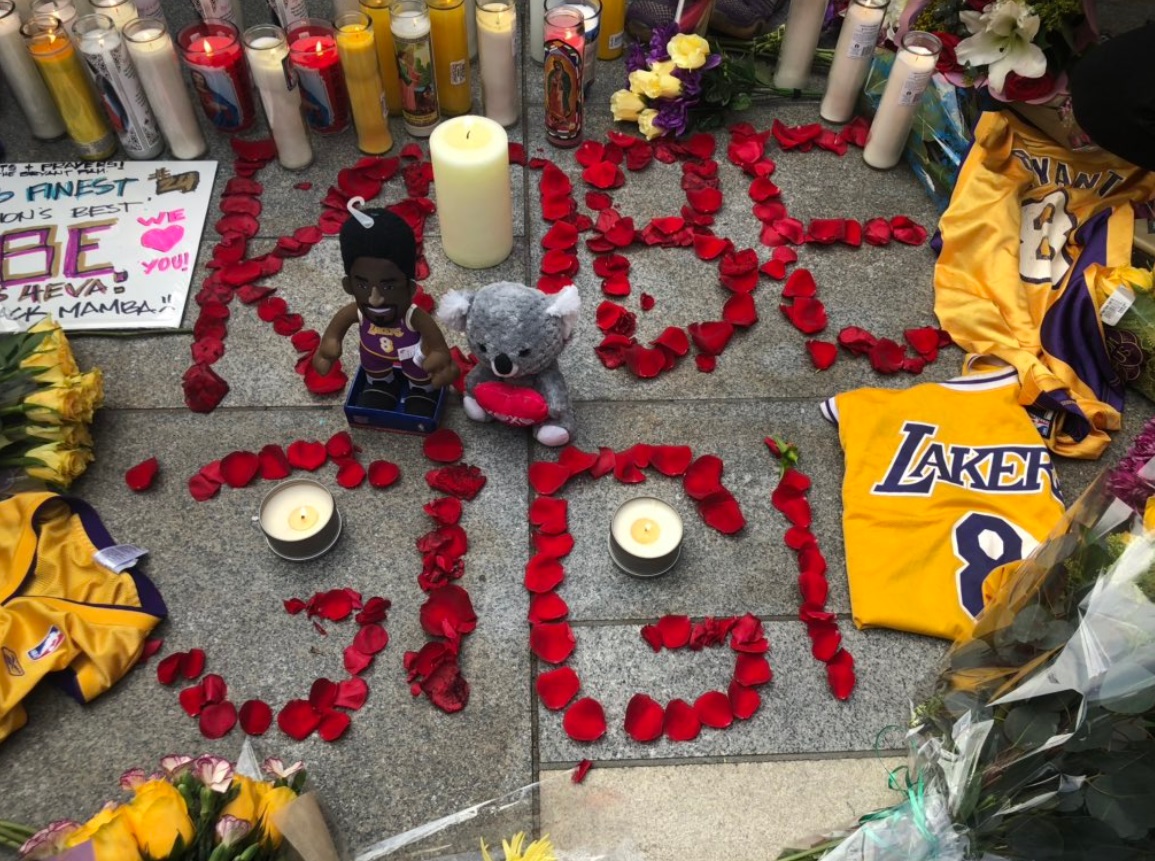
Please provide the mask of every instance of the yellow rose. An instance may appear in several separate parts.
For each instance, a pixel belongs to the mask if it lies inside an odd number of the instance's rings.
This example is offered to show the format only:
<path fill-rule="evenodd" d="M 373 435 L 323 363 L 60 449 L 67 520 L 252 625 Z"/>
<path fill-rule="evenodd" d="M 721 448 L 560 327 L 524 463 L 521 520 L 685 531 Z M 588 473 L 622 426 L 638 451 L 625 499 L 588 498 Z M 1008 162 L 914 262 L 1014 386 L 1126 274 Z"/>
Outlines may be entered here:
<path fill-rule="evenodd" d="M 651 78 L 656 83 L 657 76 L 652 72 L 645 70 L 637 70 L 630 73 L 628 77 L 630 87 L 630 91 L 637 95 L 645 95 Z"/>
<path fill-rule="evenodd" d="M 103 397 L 102 372 L 97 368 L 87 373 L 69 376 L 60 384 L 34 392 L 24 399 L 24 404 L 34 408 L 27 411 L 26 415 L 32 421 L 44 424 L 56 424 L 69 421 L 91 422 L 95 408 L 101 405 Z"/>
<path fill-rule="evenodd" d="M 640 112 L 645 109 L 645 102 L 630 90 L 623 89 L 615 92 L 611 95 L 610 106 L 614 121 L 636 121 Z"/>
<path fill-rule="evenodd" d="M 658 115 L 658 111 L 653 109 L 648 109 L 641 112 L 638 117 L 638 123 L 639 129 L 644 136 L 649 140 L 659 137 L 662 133 L 662 129 L 654 125 L 654 120 Z"/>
<path fill-rule="evenodd" d="M 271 789 L 270 785 L 261 781 L 255 781 L 243 775 L 234 775 L 232 785 L 239 790 L 238 795 L 221 811 L 221 816 L 230 815 L 254 825 L 258 822 L 260 806 L 265 797 Z"/>
<path fill-rule="evenodd" d="M 24 456 L 38 460 L 43 465 L 26 467 L 26 472 L 31 477 L 66 487 L 76 478 L 83 474 L 89 464 L 94 458 L 90 448 L 64 448 L 54 441 L 28 450 Z"/>
<path fill-rule="evenodd" d="M 123 807 L 109 806 L 98 813 L 78 830 L 69 836 L 65 842 L 66 847 L 71 848 L 91 841 L 95 861 L 140 861 L 141 857 L 140 851 Z"/>
<path fill-rule="evenodd" d="M 629 74 L 629 78 L 632 92 L 651 98 L 674 98 L 680 94 L 682 86 L 681 81 L 669 74 L 661 74 L 651 71 L 638 70 Z"/>
<path fill-rule="evenodd" d="M 194 829 L 184 798 L 174 786 L 165 780 L 149 780 L 135 787 L 133 800 L 126 808 L 129 821 L 142 851 L 152 858 L 163 858 L 171 853 L 179 837 L 187 847 L 194 837 Z"/>
<path fill-rule="evenodd" d="M 49 332 L 34 351 L 20 363 L 22 368 L 48 368 L 57 367 L 64 375 L 78 374 L 78 369 L 68 341 L 59 325 L 50 318 L 46 318 L 29 329 L 29 333 Z"/>
<path fill-rule="evenodd" d="M 58 443 L 63 447 L 72 448 L 92 448 L 93 440 L 90 432 L 84 423 L 70 422 L 58 425 L 26 425 L 23 430 L 28 437 Z"/>
<path fill-rule="evenodd" d="M 659 76 L 671 74 L 676 67 L 676 64 L 672 61 L 654 62 L 650 64 L 650 70 Z"/>
<path fill-rule="evenodd" d="M 692 34 L 678 34 L 671 39 L 667 46 L 667 50 L 674 64 L 680 68 L 690 70 L 697 69 L 705 65 L 709 56 L 709 43 L 703 37 Z"/>
<path fill-rule="evenodd" d="M 269 790 L 264 796 L 260 803 L 258 812 L 262 830 L 267 839 L 275 846 L 280 844 L 282 836 L 274 821 L 276 813 L 297 799 L 297 794 L 287 786 L 281 786 Z"/>

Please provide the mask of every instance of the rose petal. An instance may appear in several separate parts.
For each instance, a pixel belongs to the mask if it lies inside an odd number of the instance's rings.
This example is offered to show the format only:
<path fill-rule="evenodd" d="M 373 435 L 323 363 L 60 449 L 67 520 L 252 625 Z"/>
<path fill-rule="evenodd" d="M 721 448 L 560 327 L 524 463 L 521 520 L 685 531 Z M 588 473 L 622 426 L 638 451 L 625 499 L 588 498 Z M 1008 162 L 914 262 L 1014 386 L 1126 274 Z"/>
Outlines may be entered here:
<path fill-rule="evenodd" d="M 838 343 L 856 355 L 868 354 L 877 343 L 878 339 L 868 331 L 858 327 L 844 327 L 838 334 Z"/>
<path fill-rule="evenodd" d="M 690 324 L 687 329 L 695 345 L 701 353 L 710 356 L 717 356 L 723 352 L 734 332 L 734 326 L 730 323 L 722 321 L 710 321 Z"/>
<path fill-rule="evenodd" d="M 742 653 L 737 656 L 734 680 L 745 687 L 754 687 L 769 683 L 772 679 L 772 673 L 769 662 L 763 655 L 748 654 Z"/>
<path fill-rule="evenodd" d="M 348 431 L 341 431 L 336 433 L 326 442 L 325 447 L 328 457 L 335 460 L 343 459 L 352 457 L 354 453 L 354 447 L 351 436 Z"/>
<path fill-rule="evenodd" d="M 419 612 L 420 621 L 423 631 L 433 636 L 443 636 L 447 625 L 452 630 L 460 634 L 468 634 L 476 628 L 477 619 L 468 592 L 464 589 L 453 584 L 448 584 L 431 591 Z"/>
<path fill-rule="evenodd" d="M 180 663 L 180 672 L 185 678 L 190 680 L 198 678 L 205 668 L 206 658 L 204 651 L 198 648 L 194 648 L 183 654 Z"/>
<path fill-rule="evenodd" d="M 638 693 L 634 695 L 628 703 L 625 715 L 624 726 L 627 733 L 636 741 L 644 743 L 656 740 L 662 735 L 664 724 L 664 710 L 660 704 L 647 695 Z"/>
<path fill-rule="evenodd" d="M 183 689 L 178 696 L 179 703 L 182 709 L 191 717 L 197 717 L 201 712 L 205 704 L 203 685 L 198 684 L 193 686 Z"/>
<path fill-rule="evenodd" d="M 346 712 L 332 711 L 322 717 L 317 728 L 318 735 L 327 742 L 333 742 L 341 738 L 348 729 L 351 723 L 350 717 Z"/>
<path fill-rule="evenodd" d="M 722 207 L 723 199 L 722 192 L 714 188 L 704 188 L 687 192 L 686 196 L 690 206 L 699 212 L 709 214 L 715 213 Z"/>
<path fill-rule="evenodd" d="M 152 485 L 160 465 L 156 457 L 150 457 L 125 472 L 125 481 L 128 487 L 135 492 L 139 492 L 149 489 Z"/>
<path fill-rule="evenodd" d="M 703 520 L 707 525 L 723 534 L 734 534 L 742 530 L 746 524 L 746 520 L 737 501 L 728 490 L 723 489 L 713 493 L 699 501 L 698 508 Z"/>
<path fill-rule="evenodd" d="M 613 450 L 606 447 L 600 447 L 599 450 L 598 460 L 590 470 L 591 476 L 596 479 L 601 477 L 613 471 L 616 463 L 616 454 Z"/>
<path fill-rule="evenodd" d="M 747 720 L 755 714 L 761 705 L 761 696 L 756 689 L 746 687 L 734 680 L 730 684 L 728 691 L 730 704 L 734 717 L 740 720 Z"/>
<path fill-rule="evenodd" d="M 714 455 L 703 455 L 689 465 L 684 477 L 683 484 L 686 493 L 693 499 L 700 501 L 723 489 L 721 482 L 723 467 L 721 459 Z"/>
<path fill-rule="evenodd" d="M 447 526 L 457 524 L 460 520 L 463 508 L 461 501 L 452 497 L 442 497 L 429 502 L 422 509 L 439 524 Z"/>
<path fill-rule="evenodd" d="M 672 326 L 666 329 L 652 342 L 653 346 L 665 350 L 678 357 L 683 357 L 689 352 L 690 341 L 685 329 Z"/>
<path fill-rule="evenodd" d="M 555 711 L 565 707 L 576 695 L 580 688 L 580 681 L 575 671 L 569 667 L 563 667 L 545 672 L 539 675 L 535 683 L 535 687 L 540 700 L 549 709 Z"/>
<path fill-rule="evenodd" d="M 691 741 L 699 736 L 701 729 L 702 723 L 694 707 L 680 699 L 674 699 L 667 704 L 665 712 L 664 729 L 667 737 L 672 741 Z"/>
<path fill-rule="evenodd" d="M 788 278 L 782 292 L 783 298 L 815 297 L 817 291 L 817 285 L 810 271 L 804 268 L 797 268 Z"/>
<path fill-rule="evenodd" d="M 272 710 L 264 701 L 252 699 L 243 703 L 239 710 L 239 721 L 243 732 L 250 736 L 262 736 L 270 728 L 272 721 Z"/>
<path fill-rule="evenodd" d="M 571 473 L 567 467 L 559 463 L 539 461 L 529 465 L 529 480 L 531 485 L 537 493 L 544 495 L 552 495 L 565 486 L 571 477 Z"/>
<path fill-rule="evenodd" d="M 389 461 L 378 460 L 371 463 L 368 468 L 368 478 L 370 483 L 374 488 L 383 489 L 389 487 L 399 479 L 400 473 L 397 465 Z"/>
<path fill-rule="evenodd" d="M 692 449 L 688 446 L 653 446 L 651 457 L 651 464 L 664 475 L 672 477 L 684 475 L 693 458 Z"/>
<path fill-rule="evenodd" d="M 569 608 L 565 601 L 555 592 L 540 593 L 532 596 L 527 618 L 531 624 L 538 624 L 542 622 L 558 621 L 568 617 Z"/>
<path fill-rule="evenodd" d="M 567 520 L 568 500 L 539 496 L 530 504 L 529 515 L 530 523 L 537 527 L 540 531 L 548 535 L 557 535 L 567 531 Z"/>
<path fill-rule="evenodd" d="M 726 302 L 723 307 L 722 314 L 723 321 L 731 324 L 736 327 L 746 328 L 755 324 L 758 320 L 756 305 L 752 296 L 747 293 L 734 293 Z"/>
<path fill-rule="evenodd" d="M 294 468 L 315 471 L 327 461 L 327 454 L 324 444 L 318 441 L 308 441 L 298 440 L 291 443 L 287 450 L 287 459 Z"/>
<path fill-rule="evenodd" d="M 365 654 L 375 655 L 387 646 L 389 639 L 388 634 L 382 626 L 376 623 L 369 623 L 362 626 L 353 639 L 353 646 Z"/>
<path fill-rule="evenodd" d="M 588 759 L 582 759 L 575 769 L 571 777 L 571 781 L 576 784 L 582 783 L 593 766 L 593 762 Z"/>
<path fill-rule="evenodd" d="M 939 340 L 939 330 L 934 327 L 927 326 L 920 328 L 912 328 L 904 330 L 904 339 L 918 354 L 928 362 L 933 362 L 937 359 Z"/>
<path fill-rule="evenodd" d="M 825 307 L 821 301 L 817 299 L 803 296 L 795 299 L 791 305 L 779 305 L 780 309 L 785 317 L 801 332 L 808 335 L 816 334 L 824 329 L 828 322 Z"/>
<path fill-rule="evenodd" d="M 733 723 L 733 713 L 728 696 L 718 691 L 709 691 L 700 696 L 695 702 L 693 707 L 696 714 L 703 725 L 719 729 L 725 729 Z"/>
<path fill-rule="evenodd" d="M 360 625 L 365 625 L 384 621 L 391 606 L 391 602 L 387 599 L 377 596 L 373 596 L 364 604 L 364 608 L 355 617 L 355 621 Z"/>
<path fill-rule="evenodd" d="M 908 216 L 900 215 L 893 217 L 890 221 L 890 226 L 893 233 L 894 239 L 902 243 L 915 246 L 923 244 L 927 238 L 927 233 L 926 229 L 914 222 Z"/>
<path fill-rule="evenodd" d="M 656 623 L 656 627 L 660 635 L 663 646 L 668 649 L 677 649 L 685 647 L 689 641 L 691 630 L 691 621 L 689 616 L 683 615 L 667 615 L 660 618 Z"/>
<path fill-rule="evenodd" d="M 465 464 L 459 464 L 440 468 L 426 473 L 425 479 L 427 483 L 433 490 L 445 493 L 467 501 L 475 498 L 485 486 L 487 480 L 478 467 Z"/>
<path fill-rule="evenodd" d="M 655 348 L 647 348 L 635 343 L 630 346 L 625 352 L 624 358 L 627 368 L 637 377 L 641 379 L 652 379 L 661 374 L 667 367 L 667 356 L 662 350 Z"/>
<path fill-rule="evenodd" d="M 333 703 L 335 707 L 358 711 L 366 702 L 369 690 L 368 686 L 364 679 L 355 676 L 342 680 L 338 685 L 337 695 Z"/>
<path fill-rule="evenodd" d="M 375 656 L 365 654 L 351 645 L 344 649 L 343 654 L 343 665 L 347 672 L 354 676 L 358 675 L 372 665 Z"/>
<path fill-rule="evenodd" d="M 828 342 L 817 340 L 806 340 L 806 348 L 814 367 L 819 370 L 826 370 L 837 360 L 837 345 Z"/>
<path fill-rule="evenodd" d="M 565 575 L 564 569 L 557 558 L 542 553 L 538 553 L 530 559 L 525 568 L 524 584 L 526 589 L 532 593 L 540 593 L 549 592 L 556 588 L 563 582 Z"/>
<path fill-rule="evenodd" d="M 877 372 L 885 374 L 893 374 L 902 369 L 905 356 L 905 349 L 900 345 L 889 339 L 884 338 L 878 340 L 870 350 L 868 355 L 872 366 Z"/>
<path fill-rule="evenodd" d="M 602 737 L 606 731 L 606 722 L 603 708 L 598 701 L 588 697 L 579 700 L 569 707 L 563 719 L 563 729 L 572 740 L 583 742 L 592 742 Z"/>
<path fill-rule="evenodd" d="M 205 738 L 212 739 L 221 738 L 229 733 L 237 723 L 237 712 L 233 703 L 226 701 L 206 705 L 200 713 L 199 724 L 200 731 Z"/>
<path fill-rule="evenodd" d="M 180 671 L 182 663 L 185 659 L 185 653 L 175 653 L 167 656 L 158 663 L 156 672 L 158 681 L 164 685 L 170 685 L 174 683 Z"/>
<path fill-rule="evenodd" d="M 336 683 L 326 678 L 318 678 L 313 683 L 310 689 L 308 700 L 315 709 L 323 713 L 332 709 L 336 698 L 338 689 Z"/>
<path fill-rule="evenodd" d="M 827 676 L 829 688 L 836 698 L 843 701 L 848 700 L 856 684 L 856 677 L 854 667 L 854 661 L 850 653 L 843 649 L 838 652 L 831 661 L 827 662 Z"/>
<path fill-rule="evenodd" d="M 576 640 L 569 624 L 564 622 L 544 623 L 531 627 L 530 642 L 531 650 L 542 660 L 552 664 L 559 664 L 566 660 L 572 653 L 576 645 Z"/>

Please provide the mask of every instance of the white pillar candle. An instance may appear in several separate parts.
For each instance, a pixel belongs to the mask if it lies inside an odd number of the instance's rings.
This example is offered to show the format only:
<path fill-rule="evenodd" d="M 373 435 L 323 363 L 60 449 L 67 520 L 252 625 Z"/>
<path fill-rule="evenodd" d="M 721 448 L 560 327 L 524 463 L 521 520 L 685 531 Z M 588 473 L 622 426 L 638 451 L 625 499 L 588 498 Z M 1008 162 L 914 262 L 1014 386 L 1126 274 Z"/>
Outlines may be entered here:
<path fill-rule="evenodd" d="M 820 111 L 821 117 L 829 122 L 844 123 L 851 119 L 871 65 L 880 30 L 884 19 L 888 0 L 852 0 L 842 24 Z"/>
<path fill-rule="evenodd" d="M 519 120 L 520 104 L 516 39 L 517 31 L 515 6 L 506 0 L 480 0 L 476 10 L 480 73 L 485 116 L 503 126 L 511 126 Z"/>
<path fill-rule="evenodd" d="M 239 0 L 191 0 L 193 9 L 202 20 L 214 19 L 227 21 L 234 24 L 240 32 L 243 28 L 243 18 Z"/>
<path fill-rule="evenodd" d="M 528 22 L 528 31 L 527 35 L 530 55 L 533 60 L 540 64 L 544 64 L 544 22 L 545 0 L 526 0 L 529 9 Z"/>
<path fill-rule="evenodd" d="M 138 17 L 137 9 L 133 0 L 90 0 L 94 12 L 106 16 L 111 19 L 118 30 L 122 29 L 128 22 Z"/>
<path fill-rule="evenodd" d="M 92 14 L 77 20 L 74 29 L 78 46 L 111 124 L 126 154 L 132 159 L 143 160 L 156 158 L 164 149 L 164 140 L 141 83 L 139 76 L 120 32 L 109 17 L 101 14 Z"/>
<path fill-rule="evenodd" d="M 270 492 L 262 503 L 260 514 L 260 527 L 265 534 L 280 541 L 295 542 L 310 538 L 327 526 L 334 515 L 335 507 L 332 495 L 323 486 L 311 481 L 289 481 Z"/>
<path fill-rule="evenodd" d="M 791 0 L 785 30 L 774 79 L 774 87 L 791 90 L 804 88 L 808 80 L 813 59 L 816 50 L 825 16 L 828 0 Z"/>
<path fill-rule="evenodd" d="M 74 24 L 78 17 L 76 8 L 72 0 L 35 0 L 32 5 L 31 15 L 52 15 L 58 19 L 70 36 L 74 35 Z"/>
<path fill-rule="evenodd" d="M 434 187 L 443 251 L 450 260 L 465 268 L 480 269 L 493 267 L 507 258 L 513 247 L 513 221 L 507 134 L 498 123 L 486 118 L 467 115 L 444 121 L 434 129 L 430 142 Z"/>
<path fill-rule="evenodd" d="M 276 23 L 286 31 L 290 30 L 296 23 L 309 17 L 306 0 L 268 0 L 268 5 Z"/>
<path fill-rule="evenodd" d="M 673 508 L 661 500 L 649 497 L 630 499 L 617 509 L 611 523 L 611 555 L 615 562 L 629 573 L 641 576 L 655 576 L 669 569 L 677 560 L 683 538 L 683 526 L 681 518 Z"/>
<path fill-rule="evenodd" d="M 904 35 L 892 68 L 877 112 L 871 125 L 863 152 L 864 159 L 868 165 L 880 169 L 889 169 L 898 164 L 924 92 L 933 74 L 942 45 L 939 39 L 930 33 L 913 31 Z"/>
<path fill-rule="evenodd" d="M 299 170 L 309 166 L 314 157 L 305 122 L 296 76 L 288 62 L 289 49 L 284 31 L 274 25 L 258 25 L 246 30 L 244 36 L 246 57 L 266 115 L 267 122 L 276 145 L 278 162 L 287 170 Z"/>
<path fill-rule="evenodd" d="M 207 150 L 207 144 L 196 118 L 194 107 L 182 76 L 180 62 L 172 40 L 166 30 L 164 22 L 155 18 L 139 18 L 124 27 L 123 34 L 158 124 L 174 157 L 183 160 L 199 158 Z"/>
<path fill-rule="evenodd" d="M 20 31 L 21 20 L 14 3 L 9 0 L 0 0 L 0 68 L 15 98 L 27 120 L 32 136 L 42 140 L 54 140 L 63 136 L 66 131 L 63 121 L 26 47 Z"/>

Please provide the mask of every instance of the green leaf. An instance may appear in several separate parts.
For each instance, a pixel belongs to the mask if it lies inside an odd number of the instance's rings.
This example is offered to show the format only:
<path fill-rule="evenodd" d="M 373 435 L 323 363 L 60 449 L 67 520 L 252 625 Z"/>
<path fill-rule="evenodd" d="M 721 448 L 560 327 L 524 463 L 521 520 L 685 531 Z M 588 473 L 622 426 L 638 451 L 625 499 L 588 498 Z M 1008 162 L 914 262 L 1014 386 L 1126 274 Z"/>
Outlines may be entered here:
<path fill-rule="evenodd" d="M 1092 781 L 1087 792 L 1087 807 L 1092 816 L 1111 827 L 1119 837 L 1131 840 L 1143 838 L 1150 829 L 1155 826 L 1155 769 L 1141 762 L 1137 762 L 1116 772 L 1104 775 Z"/>
<path fill-rule="evenodd" d="M 732 110 L 740 112 L 747 110 L 752 106 L 752 100 L 749 93 L 743 92 L 737 94 L 732 100 L 730 106 Z"/>
<path fill-rule="evenodd" d="M 1012 625 L 1012 630 L 1017 640 L 1023 643 L 1034 643 L 1043 638 L 1047 631 L 1051 618 L 1050 614 L 1037 604 L 1025 608 L 1016 616 Z"/>
<path fill-rule="evenodd" d="M 984 640 L 972 640 L 953 650 L 950 656 L 951 667 L 956 670 L 977 668 L 991 666 L 996 658 L 995 653 Z"/>
<path fill-rule="evenodd" d="M 1155 708 L 1155 675 L 1137 663 L 1122 661 L 1111 666 L 1104 677 L 1100 690 L 1100 697 L 1103 707 L 1118 714 L 1136 715 L 1145 713 Z"/>
<path fill-rule="evenodd" d="M 1056 825 L 1041 817 L 1032 817 L 1028 815 L 1010 825 L 1007 831 L 1007 838 L 1011 847 L 1019 856 L 1037 861 L 1045 861 L 1062 857 L 1065 843 L 1062 834 Z"/>
<path fill-rule="evenodd" d="M 1008 740 L 1017 748 L 1032 749 L 1042 746 L 1056 734 L 1060 718 L 1057 713 L 1029 705 L 1025 705 L 1011 709 L 1003 720 L 1003 731 Z"/>

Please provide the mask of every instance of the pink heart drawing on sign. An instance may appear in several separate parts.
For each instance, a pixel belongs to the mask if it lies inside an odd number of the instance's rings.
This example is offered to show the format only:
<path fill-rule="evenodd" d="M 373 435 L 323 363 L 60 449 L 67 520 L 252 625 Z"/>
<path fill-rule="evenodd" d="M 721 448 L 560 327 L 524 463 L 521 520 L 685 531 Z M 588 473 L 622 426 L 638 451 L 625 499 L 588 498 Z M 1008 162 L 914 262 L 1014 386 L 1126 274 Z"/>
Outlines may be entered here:
<path fill-rule="evenodd" d="M 179 225 L 171 225 L 164 228 L 156 228 L 146 231 L 141 238 L 141 246 L 163 253 L 168 252 L 180 242 L 185 232 L 183 227 Z"/>

